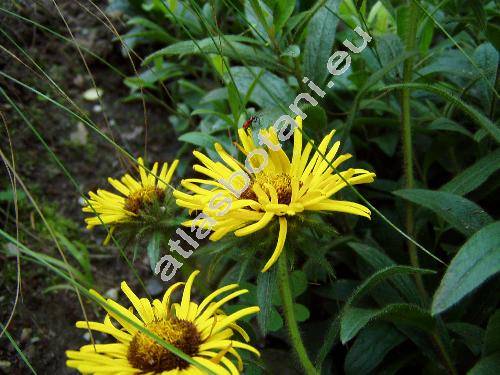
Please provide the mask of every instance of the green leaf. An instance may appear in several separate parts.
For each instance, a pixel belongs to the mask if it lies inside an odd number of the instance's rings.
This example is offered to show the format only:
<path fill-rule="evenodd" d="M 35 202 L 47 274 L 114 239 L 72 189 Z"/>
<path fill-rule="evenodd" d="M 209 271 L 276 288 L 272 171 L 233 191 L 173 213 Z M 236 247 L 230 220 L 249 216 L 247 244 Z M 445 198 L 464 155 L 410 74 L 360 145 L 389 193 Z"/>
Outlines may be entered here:
<path fill-rule="evenodd" d="M 448 309 L 460 301 L 468 294 L 478 287 L 488 279 L 500 271 L 500 222 L 495 222 L 482 229 L 471 237 L 461 248 L 450 264 L 438 288 L 435 293 L 432 304 L 432 314 L 436 315 Z"/>
<path fill-rule="evenodd" d="M 220 142 L 216 138 L 208 134 L 200 132 L 189 132 L 182 135 L 178 138 L 180 141 L 190 143 L 203 148 L 208 149 L 212 149 L 215 142 Z"/>
<path fill-rule="evenodd" d="M 485 111 L 489 112 L 492 99 L 492 92 L 491 87 L 494 87 L 497 76 L 497 73 L 499 61 L 499 57 L 498 52 L 492 44 L 488 43 L 483 43 L 474 50 L 472 58 L 483 74 L 478 76 L 478 81 L 473 88 L 473 92 L 477 93 L 479 101 L 480 100 Z"/>
<path fill-rule="evenodd" d="M 167 79 L 183 75 L 184 73 L 181 67 L 175 64 L 163 62 L 159 66 L 155 65 L 141 72 L 139 75 L 135 76 L 127 77 L 124 81 L 125 84 L 133 90 L 138 90 L 141 88 L 156 88 L 157 82 L 162 82 Z"/>
<path fill-rule="evenodd" d="M 493 173 L 499 170 L 500 166 L 500 149 L 499 149 L 485 156 L 469 167 L 458 174 L 451 180 L 440 188 L 440 190 L 456 194 L 462 196 L 467 194 L 474 190 L 487 180 Z"/>
<path fill-rule="evenodd" d="M 500 310 L 496 310 L 494 314 L 489 319 L 484 340 L 484 344 L 482 352 L 482 356 L 488 356 L 496 352 L 500 352 Z"/>
<path fill-rule="evenodd" d="M 259 81 L 262 76 L 266 71 L 263 69 L 258 72 L 258 74 L 254 76 L 254 79 L 244 96 L 242 106 L 244 108 L 246 107 Z"/>
<path fill-rule="evenodd" d="M 358 91 L 346 122 L 345 130 L 342 133 L 344 139 L 349 134 L 353 125 L 362 99 L 365 94 L 376 84 L 380 81 L 387 75 L 388 75 L 395 69 L 401 66 L 404 61 L 409 58 L 416 56 L 419 52 L 414 51 L 412 52 L 403 52 L 383 65 L 381 68 L 369 76 L 369 77 L 363 85 Z"/>
<path fill-rule="evenodd" d="M 467 372 L 467 375 L 497 375 L 500 367 L 500 353 L 496 353 L 494 354 L 483 358 L 478 361 L 474 366 L 474 367 Z"/>
<path fill-rule="evenodd" d="M 276 277 L 276 267 L 272 267 L 270 271 L 263 273 L 259 273 L 257 279 L 257 303 L 260 308 L 260 312 L 257 316 L 257 320 L 262 334 L 265 336 L 270 329 L 273 310 L 276 311 L 272 303 L 273 294 L 277 284 Z M 274 317 L 274 323 L 276 323 L 276 317 Z M 272 325 L 276 327 L 276 324 Z"/>
<path fill-rule="evenodd" d="M 341 317 L 340 336 L 341 342 L 344 344 L 350 340 L 364 327 L 365 327 L 376 314 L 378 310 L 372 309 L 359 308 L 353 307 L 349 307 L 351 308 L 345 309 Z"/>
<path fill-rule="evenodd" d="M 210 91 L 203 97 L 200 103 L 204 104 L 216 101 L 221 101 L 228 100 L 228 91 L 226 87 L 222 87 L 224 88 L 217 88 Z"/>
<path fill-rule="evenodd" d="M 325 80 L 328 73 L 326 68 L 328 59 L 330 58 L 332 49 L 335 39 L 336 30 L 339 19 L 334 13 L 338 11 L 340 0 L 328 0 L 314 15 L 309 22 L 306 36 L 303 59 L 304 75 L 316 83 L 321 86 Z"/>
<path fill-rule="evenodd" d="M 340 301 L 347 301 L 354 291 L 359 285 L 359 282 L 355 280 L 345 279 L 338 279 L 333 282 L 329 285 L 327 285 L 314 289 L 314 292 L 324 298 Z"/>
<path fill-rule="evenodd" d="M 376 84 L 380 82 L 385 76 L 390 74 L 393 70 L 399 67 L 402 67 L 402 64 L 408 59 L 416 56 L 419 52 L 411 51 L 403 52 L 397 55 L 397 57 L 392 58 L 378 70 L 371 74 L 364 84 L 359 90 L 357 97 L 361 98 L 364 94 Z M 387 47 L 388 50 L 391 47 Z"/>
<path fill-rule="evenodd" d="M 146 65 L 158 57 L 167 56 L 174 56 L 195 54 L 193 55 L 221 54 L 226 57 L 249 64 L 255 64 L 272 69 L 282 69 L 273 56 L 268 53 L 255 47 L 240 42 L 255 43 L 256 41 L 250 38 L 232 35 L 227 35 L 216 38 L 207 38 L 196 41 L 191 40 L 178 42 L 157 51 L 145 58 L 142 64 Z"/>
<path fill-rule="evenodd" d="M 303 322 L 309 319 L 310 315 L 310 313 L 307 307 L 301 304 L 297 303 L 296 302 L 293 306 L 295 317 L 298 322 Z"/>
<path fill-rule="evenodd" d="M 276 309 L 276 308 L 272 307 L 270 310 L 270 314 L 269 321 L 267 327 L 268 331 L 273 332 L 279 331 L 283 326 L 284 324 L 283 319 L 279 313 Z"/>
<path fill-rule="evenodd" d="M 249 0 L 244 2 L 246 20 L 252 25 L 251 28 L 252 33 L 259 39 L 264 39 L 269 42 L 270 42 L 269 34 L 272 32 L 270 28 L 273 24 L 273 17 L 271 9 L 266 5 L 264 1 L 260 0 Z"/>
<path fill-rule="evenodd" d="M 147 253 L 149 258 L 151 269 L 154 273 L 155 267 L 159 259 L 160 254 L 161 236 L 162 238 L 161 233 L 157 232 L 154 232 L 149 241 L 147 247 Z"/>
<path fill-rule="evenodd" d="M 435 26 L 430 18 L 425 18 L 421 23 L 419 30 L 419 34 L 420 38 L 418 43 L 420 52 L 424 55 L 428 51 L 433 39 Z"/>
<path fill-rule="evenodd" d="M 290 275 L 290 286 L 293 299 L 294 298 L 298 297 L 306 291 L 308 284 L 307 278 L 306 274 L 302 271 L 298 270 L 294 270 Z"/>
<path fill-rule="evenodd" d="M 323 131 L 327 126 L 327 116 L 325 110 L 320 106 L 313 106 L 307 103 L 302 109 L 307 116 L 303 123 L 304 129 L 310 129 L 316 131 Z"/>
<path fill-rule="evenodd" d="M 473 202 L 465 198 L 447 192 L 422 189 L 405 189 L 392 192 L 396 195 L 421 206 L 429 209 L 434 212 L 453 227 L 465 235 L 470 236 L 486 225 L 492 222 L 492 219 L 483 209 Z"/>
<path fill-rule="evenodd" d="M 450 119 L 443 117 L 441 117 L 436 119 L 425 128 L 428 130 L 432 130 L 451 131 L 459 133 L 472 138 L 473 136 L 464 126 Z"/>
<path fill-rule="evenodd" d="M 231 114 L 232 114 L 235 121 L 237 123 L 241 110 L 242 106 L 244 106 L 244 104 L 235 85 L 232 81 L 231 81 L 227 83 L 227 89 L 229 105 L 231 110 Z"/>
<path fill-rule="evenodd" d="M 325 334 L 323 343 L 321 347 L 318 352 L 316 359 L 315 364 L 317 368 L 321 368 L 322 365 L 326 357 L 332 348 L 339 334 L 340 328 L 339 318 L 340 317 L 336 316 L 329 325 L 328 331 Z"/>
<path fill-rule="evenodd" d="M 275 29 L 277 30 L 281 30 L 294 11 L 295 5 L 295 1 L 285 0 L 276 0 L 273 12 Z"/>
<path fill-rule="evenodd" d="M 382 151 L 387 155 L 391 157 L 394 155 L 399 139 L 399 135 L 396 133 L 391 133 L 393 132 L 381 136 L 375 137 L 369 140 L 377 144 Z"/>
<path fill-rule="evenodd" d="M 500 142 L 500 128 L 480 112 L 449 91 L 433 85 L 418 83 L 405 83 L 401 84 L 394 84 L 385 86 L 379 89 L 380 91 L 384 91 L 388 89 L 403 88 L 408 88 L 427 91 L 438 95 L 442 97 L 459 108 L 475 122 L 484 129 L 498 142 Z"/>
<path fill-rule="evenodd" d="M 394 261 L 375 247 L 364 244 L 352 242 L 349 242 L 349 246 L 363 259 L 376 270 L 380 270 L 392 266 L 396 265 Z M 418 292 L 412 280 L 407 275 L 395 275 L 393 278 L 393 282 L 395 286 L 408 301 L 418 303 Z"/>
<path fill-rule="evenodd" d="M 481 349 L 483 344 L 483 339 L 485 332 L 481 327 L 472 324 L 460 322 L 455 322 L 449 323 L 446 326 L 449 330 L 461 337 L 461 339 L 474 355 L 477 356 L 481 353 Z"/>
<path fill-rule="evenodd" d="M 228 124 L 231 125 L 233 122 L 230 117 L 223 113 L 212 110 L 206 109 L 196 109 L 198 110 L 194 110 L 191 114 L 192 116 L 197 115 L 213 115 L 218 117 Z"/>
<path fill-rule="evenodd" d="M 14 201 L 17 196 L 17 200 L 20 201 L 25 200 L 26 196 L 24 192 L 17 189 L 15 194 L 14 195 L 14 190 L 10 189 L 8 190 L 0 191 L 0 202 L 4 202 L 9 201 L 14 202 Z"/>
<path fill-rule="evenodd" d="M 397 33 L 401 40 L 407 40 L 408 29 L 408 25 L 411 23 L 410 18 L 417 16 L 410 12 L 410 5 L 403 5 L 398 7 L 396 11 L 396 15 Z"/>
<path fill-rule="evenodd" d="M 383 1 L 379 1 L 371 7 L 368 15 L 367 22 L 368 27 L 373 34 L 380 35 L 387 33 L 388 29 L 394 22 L 393 18 L 391 14 L 388 10 Z"/>
<path fill-rule="evenodd" d="M 394 323 L 403 324 L 416 327 L 429 332 L 433 330 L 436 322 L 429 312 L 414 304 L 395 303 L 388 305 L 381 309 L 369 309 L 350 307 L 345 310 L 342 315 L 341 320 L 340 339 L 343 344 L 352 339 L 363 328 L 370 322 L 381 319 L 390 321 Z"/>
<path fill-rule="evenodd" d="M 373 274 L 358 287 L 353 293 L 349 299 L 346 304 L 346 308 L 350 307 L 358 301 L 363 295 L 367 293 L 377 285 L 382 282 L 389 278 L 399 275 L 406 274 L 414 274 L 418 273 L 423 274 L 428 274 L 436 272 L 432 270 L 418 268 L 409 266 L 395 265 L 381 269 Z"/>
<path fill-rule="evenodd" d="M 271 108 L 277 105 L 282 105 L 287 106 L 292 103 L 295 96 L 293 91 L 284 80 L 266 70 L 262 75 L 262 68 L 256 67 L 232 67 L 231 74 L 240 93 L 245 96 L 254 84 L 256 77 L 260 77 L 254 88 L 249 100 L 257 104 L 262 108 Z"/>
<path fill-rule="evenodd" d="M 347 354 L 345 359 L 344 368 L 346 375 L 370 374 L 377 365 L 381 363 L 386 354 L 392 349 L 402 343 L 406 338 L 393 327 L 387 324 L 381 323 L 367 328 L 360 334 Z"/>
<path fill-rule="evenodd" d="M 156 40 L 165 42 L 170 43 L 176 39 L 165 31 L 166 29 L 150 20 L 142 17 L 134 17 L 127 21 L 127 25 L 132 26 L 141 26 L 148 30 L 154 32 L 155 37 L 153 40 L 158 41 Z"/>

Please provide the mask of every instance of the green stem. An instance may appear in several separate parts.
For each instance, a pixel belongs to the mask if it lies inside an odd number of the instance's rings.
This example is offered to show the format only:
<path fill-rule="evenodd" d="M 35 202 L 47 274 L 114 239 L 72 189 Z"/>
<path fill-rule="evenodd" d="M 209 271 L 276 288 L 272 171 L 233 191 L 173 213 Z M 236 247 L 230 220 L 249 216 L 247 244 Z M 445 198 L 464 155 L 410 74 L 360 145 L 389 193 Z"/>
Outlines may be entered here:
<path fill-rule="evenodd" d="M 402 91 L 402 135 L 403 157 L 405 189 L 414 189 L 413 157 L 410 98 L 410 89 L 404 88 Z M 407 51 L 414 51 L 416 44 L 416 40 L 418 13 L 418 9 L 414 2 L 410 0 L 408 13 L 410 18 L 404 41 Z M 406 205 L 406 210 L 405 225 L 407 233 L 412 239 L 415 236 L 414 225 L 414 213 L 412 204 L 408 202 Z M 408 83 L 412 81 L 412 74 L 414 61 L 413 56 L 404 61 L 403 72 L 403 82 Z M 420 267 L 415 244 L 410 241 L 408 247 L 410 262 L 414 267 Z M 417 273 L 415 276 L 417 286 L 423 300 L 427 300 L 427 295 L 421 275 Z"/>
<path fill-rule="evenodd" d="M 453 362 L 447 352 L 445 348 L 439 335 L 435 333 L 432 335 L 432 339 L 437 347 L 442 357 L 444 364 L 446 367 L 448 373 L 452 375 L 457 375 L 458 373 L 454 366 Z"/>
<path fill-rule="evenodd" d="M 307 375 L 317 375 L 318 373 L 310 360 L 301 338 L 293 307 L 293 300 L 290 287 L 287 265 L 286 253 L 285 249 L 278 259 L 278 280 L 285 319 L 292 345 L 299 360 L 304 370 Z"/>
<path fill-rule="evenodd" d="M 413 159 L 413 151 L 411 121 L 410 92 L 410 88 L 403 88 L 402 93 L 402 139 L 405 188 L 410 189 L 414 188 Z M 404 39 L 405 46 L 407 51 L 413 51 L 416 47 L 417 22 L 418 20 L 419 8 L 414 0 L 409 0 L 409 8 L 408 13 L 410 18 Z M 437 334 L 433 334 L 432 339 L 436 345 L 446 367 L 450 374 L 454 375 L 457 373 L 451 360 L 440 338 Z M 411 203 L 407 203 L 406 210 L 405 224 L 407 233 L 411 238 L 415 238 L 414 213 L 414 208 Z M 410 83 L 412 78 L 414 59 L 411 57 L 404 62 L 403 71 L 403 84 Z M 410 241 L 408 247 L 410 262 L 414 267 L 420 267 L 419 261 L 415 244 Z M 425 288 L 421 274 L 416 273 L 415 276 L 417 287 L 423 301 L 428 301 L 428 295 Z"/>

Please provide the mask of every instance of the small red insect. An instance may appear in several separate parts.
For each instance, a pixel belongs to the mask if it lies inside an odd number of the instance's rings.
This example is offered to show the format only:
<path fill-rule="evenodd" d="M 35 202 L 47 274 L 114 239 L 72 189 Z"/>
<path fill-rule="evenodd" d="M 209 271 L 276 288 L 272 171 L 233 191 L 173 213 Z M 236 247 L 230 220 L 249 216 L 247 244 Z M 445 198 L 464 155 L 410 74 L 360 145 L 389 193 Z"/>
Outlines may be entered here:
<path fill-rule="evenodd" d="M 256 115 L 252 115 L 248 120 L 247 119 L 243 125 L 243 128 L 245 131 L 251 126 L 253 122 L 258 121 L 259 119 Z"/>

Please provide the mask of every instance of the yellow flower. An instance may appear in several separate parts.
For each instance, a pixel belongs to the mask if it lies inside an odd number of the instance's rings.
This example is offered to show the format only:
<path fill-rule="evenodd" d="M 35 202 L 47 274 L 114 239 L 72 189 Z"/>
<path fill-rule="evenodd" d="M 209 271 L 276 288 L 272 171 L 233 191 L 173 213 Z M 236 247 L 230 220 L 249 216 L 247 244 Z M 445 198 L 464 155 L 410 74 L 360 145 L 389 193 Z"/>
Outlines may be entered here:
<path fill-rule="evenodd" d="M 228 316 L 220 309 L 223 304 L 248 291 L 244 289 L 235 291 L 214 303 L 215 298 L 226 292 L 238 288 L 237 284 L 228 285 L 217 290 L 204 299 L 199 305 L 191 300 L 191 291 L 194 280 L 199 271 L 193 271 L 185 285 L 180 304 L 170 302 L 171 294 L 184 283 L 177 283 L 168 288 L 161 301 L 156 299 L 151 303 L 147 298 L 138 298 L 124 281 L 120 287 L 134 306 L 127 309 L 109 298 L 106 302 L 112 308 L 184 352 L 194 360 L 219 375 L 236 375 L 243 371 L 243 363 L 237 349 L 244 349 L 259 355 L 259 351 L 248 344 L 232 339 L 236 330 L 247 343 L 249 338 L 246 332 L 235 323 L 238 319 L 259 312 L 258 306 L 244 308 Z M 117 342 L 104 344 L 86 345 L 77 351 L 71 350 L 67 351 L 67 366 L 86 374 L 125 374 L 202 375 L 203 371 L 172 353 L 110 309 L 105 307 L 108 312 L 103 323 L 82 321 L 77 322 L 75 327 L 101 332 L 113 337 Z M 92 294 L 101 300 L 105 301 L 96 291 L 90 290 Z"/>
<path fill-rule="evenodd" d="M 98 189 L 97 193 L 89 192 L 89 199 L 87 205 L 81 210 L 98 216 L 89 217 L 85 219 L 88 230 L 97 225 L 109 224 L 113 225 L 130 221 L 139 214 L 140 210 L 145 208 L 156 200 L 161 201 L 165 198 L 165 191 L 172 178 L 174 172 L 178 164 L 178 160 L 174 161 L 169 168 L 167 163 L 164 163 L 158 175 L 159 163 L 155 162 L 150 172 L 145 169 L 143 158 L 138 158 L 140 178 L 139 182 L 128 174 L 125 174 L 120 181 L 112 178 L 108 178 L 109 183 L 123 195 L 119 195 L 102 189 Z"/>
<path fill-rule="evenodd" d="M 195 165 L 194 170 L 208 176 L 210 179 L 185 179 L 180 184 L 194 194 L 189 194 L 176 190 L 174 194 L 178 205 L 194 211 L 201 211 L 208 216 L 183 223 L 188 226 L 208 228 L 213 231 L 209 239 L 216 241 L 232 231 L 237 236 L 245 236 L 263 229 L 276 218 L 279 220 L 279 233 L 275 250 L 261 272 L 266 271 L 275 263 L 283 249 L 287 233 L 287 219 L 306 211 L 334 211 L 358 215 L 370 218 L 370 210 L 366 207 L 354 202 L 330 199 L 347 184 L 328 166 L 329 161 L 336 169 L 345 161 L 350 158 L 350 154 L 337 155 L 340 145 L 339 140 L 328 148 L 334 134 L 334 129 L 324 138 L 311 158 L 312 143 L 308 142 L 302 149 L 302 119 L 298 116 L 295 120 L 298 126 L 294 131 L 293 153 L 291 161 L 279 145 L 277 134 L 273 128 L 260 130 L 260 139 L 266 139 L 267 150 L 257 147 L 251 133 L 239 128 L 240 149 L 247 157 L 245 166 L 227 153 L 218 143 L 214 147 L 225 164 L 213 161 L 200 152 L 194 151 L 194 156 L 204 165 Z M 364 169 L 352 168 L 339 173 L 352 185 L 373 182 L 375 174 Z M 326 161 L 321 157 L 320 153 L 326 156 Z"/>

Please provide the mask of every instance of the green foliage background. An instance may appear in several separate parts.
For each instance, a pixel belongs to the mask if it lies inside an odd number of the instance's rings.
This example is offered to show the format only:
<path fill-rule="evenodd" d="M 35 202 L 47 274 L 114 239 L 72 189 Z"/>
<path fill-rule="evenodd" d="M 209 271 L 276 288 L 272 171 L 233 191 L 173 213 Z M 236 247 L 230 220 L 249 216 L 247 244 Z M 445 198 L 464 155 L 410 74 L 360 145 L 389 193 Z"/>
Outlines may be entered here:
<path fill-rule="evenodd" d="M 310 358 L 321 374 L 340 373 L 355 374 L 404 372 L 492 374 L 500 371 L 498 272 L 500 268 L 500 225 L 497 220 L 500 155 L 497 113 L 498 85 L 499 10 L 497 1 L 356 1 L 216 0 L 210 1 L 112 0 L 105 12 L 125 24 L 113 41 L 122 49 L 123 59 L 136 63 L 137 72 L 122 78 L 130 93 L 123 100 L 123 108 L 135 101 L 165 109 L 169 126 L 179 143 L 175 153 L 180 160 L 179 176 L 191 176 L 192 150 L 196 148 L 217 159 L 212 143 L 219 142 L 236 156 L 235 133 L 253 113 L 261 119 L 252 125 L 256 129 L 269 126 L 288 109 L 298 92 L 310 92 L 302 80 L 305 75 L 328 93 L 316 107 L 305 105 L 304 133 L 317 141 L 334 127 L 343 151 L 355 154 L 356 165 L 377 172 L 376 183 L 355 189 L 344 189 L 339 199 L 364 199 L 374 207 L 371 221 L 345 215 L 310 218 L 310 227 L 295 237 L 290 277 L 296 317 Z M 238 241 L 230 236 L 225 241 L 203 244 L 187 267 L 207 269 L 206 290 L 235 281 L 251 291 L 232 308 L 258 304 L 262 310 L 253 329 L 253 340 L 261 344 L 264 355 L 262 360 L 247 359 L 246 374 L 281 373 L 271 353 L 289 348 L 275 271 L 260 275 L 259 268 L 273 246 L 276 228 L 269 228 L 273 235 Z M 88 250 L 70 227 L 65 234 L 57 218 L 34 231 L 43 233 L 45 242 L 57 238 L 72 265 L 62 262 L 55 253 L 22 253 L 27 259 L 49 264 L 66 274 L 70 271 L 79 286 L 94 286 Z M 20 82 L 1 70 L 0 93 L 11 108 L 18 108 L 5 82 L 32 93 L 82 122 L 128 158 L 131 152 L 110 139 L 87 115 L 51 93 L 57 84 L 44 75 L 50 90 L 31 82 Z M 353 29 L 359 25 L 374 38 L 365 50 L 353 56 L 349 71 L 333 79 L 335 86 L 327 90 L 326 83 L 332 79 L 325 67 L 329 57 L 348 39 L 357 45 Z M 149 256 L 153 266 L 170 236 L 159 241 L 155 230 L 133 237 L 134 246 L 114 243 L 132 269 L 137 257 Z M 5 215 L 14 212 L 14 201 L 26 207 L 34 203 L 29 197 L 14 194 L 7 180 L 0 199 Z M 14 225 L 1 232 L 6 242 L 30 246 L 29 237 L 16 238 Z M 19 111 L 26 127 L 37 133 L 35 120 Z M 20 56 L 7 31 L 2 29 L 7 48 Z M 49 145 L 44 143 L 54 165 L 64 169 Z M 9 161 L 8 142 L 2 142 L 2 159 Z M 66 172 L 79 191 L 78 177 Z M 10 18 L 20 16 L 1 8 Z M 51 286 L 53 292 L 61 287 L 60 281 Z M 118 74 L 110 65 L 109 74 Z"/>

